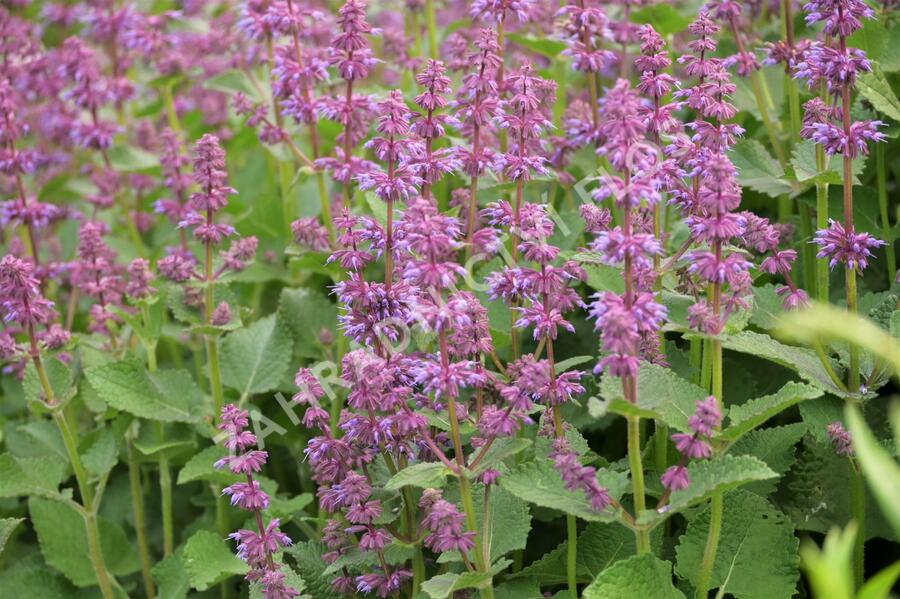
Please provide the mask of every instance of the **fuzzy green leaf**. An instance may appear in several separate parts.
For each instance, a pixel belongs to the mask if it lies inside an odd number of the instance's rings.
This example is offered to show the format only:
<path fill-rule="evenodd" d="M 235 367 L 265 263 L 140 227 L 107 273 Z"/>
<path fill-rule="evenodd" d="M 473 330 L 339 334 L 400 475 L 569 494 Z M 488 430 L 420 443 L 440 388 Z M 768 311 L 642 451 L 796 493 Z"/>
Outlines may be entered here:
<path fill-rule="evenodd" d="M 503 489 L 493 488 L 490 497 L 491 514 L 490 519 L 490 529 L 486 535 L 485 543 L 490 546 L 490 557 L 492 561 L 510 552 L 525 548 L 531 525 L 531 517 L 527 504 L 519 498 Z M 483 485 L 475 485 L 473 495 L 476 517 L 476 524 L 480 531 L 483 523 L 484 499 Z M 457 551 L 441 553 L 437 563 L 454 562 L 462 562 L 461 557 Z"/>
<path fill-rule="evenodd" d="M 107 152 L 111 168 L 117 171 L 124 172 L 132 172 L 152 169 L 159 166 L 160 162 L 158 156 L 141 148 L 122 144 L 114 144 Z"/>
<path fill-rule="evenodd" d="M 67 464 L 62 460 L 54 457 L 22 458 L 15 457 L 8 453 L 3 453 L 0 457 L 0 497 L 11 497 L 32 495 L 53 498 L 59 497 L 58 488 L 63 479 Z"/>
<path fill-rule="evenodd" d="M 398 490 L 404 487 L 409 486 L 423 488 L 440 488 L 446 483 L 446 477 L 452 473 L 445 465 L 440 462 L 420 462 L 412 465 L 400 470 L 387 481 L 384 488 L 387 490 Z"/>
<path fill-rule="evenodd" d="M 485 573 L 473 572 L 467 572 L 462 574 L 452 573 L 441 574 L 433 577 L 422 584 L 422 589 L 433 599 L 445 599 L 453 595 L 456 591 L 475 588 L 480 588 L 490 581 L 493 577 L 512 563 L 510 559 L 502 559 L 495 564 Z"/>
<path fill-rule="evenodd" d="M 333 331 L 337 324 L 337 310 L 335 304 L 322 293 L 307 288 L 293 289 L 285 288 L 281 294 L 278 310 L 278 317 L 281 322 L 285 323 L 292 333 L 294 344 L 294 354 L 309 358 L 320 358 L 322 353 L 320 347 L 319 335 L 322 330 Z"/>
<path fill-rule="evenodd" d="M 739 599 L 788 599 L 793 596 L 799 576 L 798 540 L 794 534 L 794 526 L 787 517 L 763 498 L 752 493 L 737 491 L 724 497 L 724 514 L 718 550 L 712 572 L 710 588 L 724 587 L 724 592 Z M 703 556 L 709 529 L 710 509 L 707 508 L 689 521 L 686 533 L 681 536 L 676 552 L 676 572 L 695 585 Z"/>
<path fill-rule="evenodd" d="M 2 518 L 0 521 L 0 556 L 2 554 L 6 544 L 16 527 L 24 521 L 24 518 Z"/>
<path fill-rule="evenodd" d="M 178 475 L 177 484 L 180 485 L 195 481 L 208 481 L 226 485 L 238 481 L 240 477 L 226 470 L 219 470 L 214 468 L 214 463 L 227 455 L 226 449 L 218 444 L 206 448 L 194 455 L 181 469 Z"/>
<path fill-rule="evenodd" d="M 104 476 L 111 471 L 118 461 L 118 448 L 115 435 L 109 429 L 104 429 L 89 448 L 85 451 L 82 460 L 84 465 L 90 473 L 98 477 Z"/>
<path fill-rule="evenodd" d="M 649 6 L 634 12 L 631 15 L 630 21 L 634 23 L 652 24 L 657 33 L 665 37 L 684 31 L 690 23 L 690 19 L 684 16 L 680 13 L 671 5 L 662 3 Z"/>
<path fill-rule="evenodd" d="M 306 583 L 306 591 L 315 599 L 343 599 L 345 596 L 335 591 L 331 585 L 331 578 L 323 574 L 327 566 L 324 562 L 322 556 L 326 550 L 321 543 L 309 541 L 295 544 L 286 550 L 296 562 L 295 569 Z"/>
<path fill-rule="evenodd" d="M 96 576 L 89 557 L 88 543 L 84 519 L 76 509 L 68 504 L 50 500 L 33 497 L 28 502 L 31 521 L 36 531 L 42 552 L 47 563 L 60 571 L 74 584 L 81 587 L 96 585 Z M 137 571 L 140 567 L 137 554 L 133 543 L 119 526 L 100 517 L 98 524 L 100 531 L 102 552 L 108 569 L 112 574 L 124 576 Z"/>
<path fill-rule="evenodd" d="M 729 448 L 728 452 L 732 455 L 751 455 L 761 460 L 780 476 L 787 472 L 795 460 L 795 445 L 801 440 L 807 429 L 806 423 L 795 423 L 787 426 L 766 428 L 752 431 L 745 435 Z M 762 495 L 767 495 L 775 490 L 778 478 L 747 484 L 744 489 Z"/>
<path fill-rule="evenodd" d="M 197 590 L 202 591 L 232 576 L 245 574 L 249 568 L 245 562 L 236 557 L 226 541 L 217 534 L 210 531 L 201 530 L 193 534 L 184 547 L 184 567 L 188 574 L 191 586 Z"/>
<path fill-rule="evenodd" d="M 146 419 L 163 421 L 198 422 L 203 411 L 203 396 L 190 374 L 183 370 L 162 370 L 152 373 L 148 372 L 141 363 L 132 358 L 86 369 L 86 376 L 91 385 L 106 403 L 115 408 Z"/>
<path fill-rule="evenodd" d="M 745 434 L 754 429 L 784 410 L 802 401 L 819 397 L 823 394 L 821 390 L 811 385 L 792 382 L 788 382 L 777 393 L 753 399 L 742 404 L 730 406 L 728 413 L 728 424 L 719 437 L 733 442 Z"/>
<path fill-rule="evenodd" d="M 274 390 L 286 375 L 291 362 L 292 339 L 289 329 L 273 314 L 254 323 L 247 328 L 238 330 L 228 335 L 224 340 L 221 353 L 222 383 L 240 392 L 242 397 Z"/>
<path fill-rule="evenodd" d="M 0 576 L 0 597 L 16 599 L 20 598 L 35 599 L 96 599 L 97 595 L 96 589 L 79 589 L 75 587 L 54 569 L 45 564 L 37 552 L 33 552 L 19 558 L 5 568 Z"/>
<path fill-rule="evenodd" d="M 562 478 L 551 460 L 539 459 L 518 466 L 500 478 L 500 487 L 529 503 L 562 511 L 588 521 L 609 522 L 616 519 L 616 513 L 610 508 L 603 512 L 597 512 L 592 509 L 586 495 L 581 491 L 571 491 L 565 488 Z"/>
<path fill-rule="evenodd" d="M 778 476 L 764 462 L 750 455 L 735 456 L 727 454 L 715 458 L 690 462 L 688 468 L 691 484 L 687 489 L 676 491 L 672 493 L 668 511 L 672 513 L 704 501 L 714 494 L 724 492 L 754 481 L 766 480 Z"/>
<path fill-rule="evenodd" d="M 894 120 L 900 120 L 900 102 L 887 79 L 876 62 L 873 62 L 871 72 L 861 74 L 857 79 L 857 89 L 877 110 Z"/>
<path fill-rule="evenodd" d="M 752 139 L 742 139 L 735 145 L 731 154 L 732 161 L 738 170 L 738 181 L 742 184 L 771 197 L 778 197 L 792 191 L 790 184 L 783 180 L 784 172 L 778 162 L 759 141 Z"/>
<path fill-rule="evenodd" d="M 477 475 L 483 473 L 486 469 L 497 468 L 506 459 L 523 451 L 532 445 L 531 440 L 523 438 L 512 437 L 514 438 L 499 438 L 494 441 L 472 473 Z M 474 451 L 472 458 L 480 453 L 480 451 Z"/>
<path fill-rule="evenodd" d="M 636 553 L 635 535 L 631 530 L 617 523 L 605 523 L 591 522 L 577 537 L 576 567 L 578 582 L 589 583 L 603 571 L 618 561 L 630 557 Z M 563 542 L 556 548 L 517 573 L 516 577 L 534 578 L 542 585 L 549 586 L 567 584 L 567 542 Z"/>
<path fill-rule="evenodd" d="M 854 467 L 850 460 L 835 453 L 831 444 L 818 443 L 808 435 L 800 447 L 795 461 L 779 488 L 778 498 L 781 509 L 791 517 L 797 529 L 824 533 L 836 526 L 843 526 L 853 518 L 850 508 L 851 502 L 851 481 L 854 474 Z M 893 528 L 879 509 L 878 503 L 867 496 L 866 507 L 866 538 L 880 537 L 896 541 L 900 536 Z"/>
<path fill-rule="evenodd" d="M 620 378 L 604 375 L 600 387 L 600 394 L 608 403 L 608 411 L 625 415 L 634 414 L 646 418 L 659 420 L 680 431 L 689 431 L 688 420 L 696 408 L 695 403 L 706 398 L 708 394 L 704 389 L 685 380 L 669 369 L 651 363 L 642 363 L 638 377 L 638 396 L 636 405 L 625 401 Z"/>
<path fill-rule="evenodd" d="M 43 358 L 43 365 L 56 401 L 63 402 L 71 398 L 75 392 L 71 367 L 55 357 Z M 28 401 L 46 401 L 45 394 L 33 363 L 29 361 L 25 370 L 25 377 L 23 381 L 25 396 Z"/>
<path fill-rule="evenodd" d="M 584 590 L 583 599 L 633 599 L 637 598 L 670 599 L 684 599 L 683 593 L 675 588 L 672 582 L 672 563 L 660 559 L 651 554 L 645 554 L 619 561 L 604 571 Z"/>
<path fill-rule="evenodd" d="M 749 331 L 744 331 L 735 335 L 723 338 L 722 343 L 723 347 L 730 350 L 757 356 L 776 363 L 793 370 L 808 382 L 827 392 L 843 397 L 848 397 L 847 393 L 835 385 L 813 351 L 803 348 L 783 344 L 766 335 Z"/>
<path fill-rule="evenodd" d="M 190 579 L 184 565 L 183 556 L 183 550 L 179 549 L 155 564 L 152 569 L 152 574 L 157 586 L 157 599 L 185 599 L 190 588 Z"/>

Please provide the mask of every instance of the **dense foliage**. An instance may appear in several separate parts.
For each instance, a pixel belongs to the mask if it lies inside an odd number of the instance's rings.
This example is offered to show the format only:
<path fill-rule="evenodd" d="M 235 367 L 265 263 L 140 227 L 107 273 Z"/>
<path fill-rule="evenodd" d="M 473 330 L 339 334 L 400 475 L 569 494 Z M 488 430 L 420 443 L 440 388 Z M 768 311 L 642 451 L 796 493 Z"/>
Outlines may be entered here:
<path fill-rule="evenodd" d="M 555 0 L 100 0 L 74 1 L 0 1 L 0 245 L 0 360 L 0 597 L 240 597 L 332 599 L 343 595 L 448 599 L 733 597 L 739 599 L 888 597 L 898 576 L 900 407 L 892 402 L 900 369 L 900 299 L 894 241 L 899 237 L 900 27 L 893 3 L 864 0 L 755 1 Z"/>

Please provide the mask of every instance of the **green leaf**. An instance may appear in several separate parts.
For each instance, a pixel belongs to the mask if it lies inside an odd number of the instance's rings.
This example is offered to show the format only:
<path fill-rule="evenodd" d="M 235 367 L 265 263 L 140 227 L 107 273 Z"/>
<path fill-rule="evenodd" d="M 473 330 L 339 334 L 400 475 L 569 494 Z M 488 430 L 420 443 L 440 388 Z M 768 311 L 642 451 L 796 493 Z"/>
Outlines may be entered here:
<path fill-rule="evenodd" d="M 728 425 L 718 437 L 732 442 L 754 429 L 784 410 L 802 401 L 819 397 L 823 394 L 821 390 L 811 385 L 793 382 L 788 382 L 777 393 L 750 400 L 742 404 L 729 406 L 728 415 Z"/>
<path fill-rule="evenodd" d="M 183 556 L 183 550 L 179 549 L 155 564 L 152 569 L 152 574 L 157 586 L 157 599 L 185 599 L 190 588 L 190 579 L 184 565 Z"/>
<path fill-rule="evenodd" d="M 210 531 L 200 530 L 192 535 L 185 545 L 183 554 L 184 566 L 189 578 L 191 586 L 197 590 L 202 591 L 232 576 L 245 574 L 249 568 L 245 562 L 236 557 L 226 541 L 217 534 Z"/>
<path fill-rule="evenodd" d="M 264 99 L 260 94 L 257 88 L 252 82 L 247 74 L 243 70 L 233 69 L 221 73 L 205 80 L 203 86 L 209 89 L 226 92 L 238 92 L 242 93 L 254 102 L 260 102 Z"/>
<path fill-rule="evenodd" d="M 131 172 L 148 170 L 159 166 L 160 164 L 158 156 L 141 148 L 127 145 L 118 144 L 114 144 L 107 152 L 111 166 L 114 170 L 122 172 Z"/>
<path fill-rule="evenodd" d="M 240 392 L 242 397 L 274 390 L 286 375 L 291 362 L 292 339 L 289 330 L 274 314 L 254 322 L 251 326 L 231 333 L 224 340 L 221 353 L 222 383 Z"/>
<path fill-rule="evenodd" d="M 67 464 L 63 460 L 53 457 L 25 458 L 17 458 L 8 453 L 0 454 L 0 497 L 11 497 L 31 495 L 52 498 L 59 498 L 58 488 L 63 479 Z"/>
<path fill-rule="evenodd" d="M 826 304 L 816 303 L 809 308 L 790 312 L 782 318 L 778 330 L 779 335 L 794 341 L 808 344 L 841 341 L 855 345 L 883 359 L 895 373 L 900 373 L 900 343 L 887 332 L 869 319 Z"/>
<path fill-rule="evenodd" d="M 16 527 L 24 521 L 24 518 L 2 518 L 0 521 L 0 555 L 1 557 L 6 544 Z"/>
<path fill-rule="evenodd" d="M 799 374 L 801 378 L 827 392 L 842 397 L 848 397 L 847 393 L 835 385 L 813 351 L 803 348 L 783 344 L 764 334 L 748 331 L 744 331 L 736 335 L 724 337 L 722 341 L 723 347 L 730 350 L 757 356 L 776 363 L 793 370 Z"/>
<path fill-rule="evenodd" d="M 513 560 L 507 559 L 502 559 L 495 564 L 485 573 L 473 572 L 467 572 L 462 574 L 452 573 L 441 574 L 433 577 L 422 584 L 422 589 L 432 599 L 445 599 L 451 596 L 457 591 L 473 588 L 480 588 L 488 583 L 493 577 L 511 564 Z"/>
<path fill-rule="evenodd" d="M 631 530 L 617 523 L 607 523 L 592 522 L 577 536 L 576 572 L 579 583 L 589 583 L 603 571 L 618 561 L 636 554 L 635 535 Z M 567 541 L 557 547 L 513 576 L 534 578 L 543 586 L 563 585 L 567 583 Z"/>
<path fill-rule="evenodd" d="M 893 527 L 896 534 L 900 535 L 900 505 L 897 500 L 900 496 L 900 467 L 897 462 L 877 441 L 856 406 L 848 405 L 845 412 L 852 439 L 854 451 L 861 466 L 869 487 Z"/>
<path fill-rule="evenodd" d="M 871 72 L 860 74 L 857 80 L 856 86 L 859 91 L 872 105 L 875 109 L 894 120 L 900 120 L 900 103 L 889 82 L 877 63 L 873 61 Z"/>
<path fill-rule="evenodd" d="M 285 288 L 281 293 L 278 310 L 278 318 L 290 328 L 294 342 L 294 354 L 302 357 L 315 358 L 320 358 L 322 353 L 320 347 L 319 335 L 322 330 L 333 331 L 337 324 L 337 310 L 335 304 L 320 292 L 306 288 L 294 289 Z"/>
<path fill-rule="evenodd" d="M 331 585 L 331 578 L 323 575 L 327 566 L 324 562 L 322 556 L 326 549 L 321 543 L 310 541 L 295 544 L 286 550 L 296 561 L 295 569 L 299 573 L 306 583 L 306 591 L 315 599 L 344 599 L 345 596 L 335 591 Z"/>
<path fill-rule="evenodd" d="M 64 403 L 74 395 L 73 376 L 70 366 L 55 357 L 42 359 L 43 366 L 56 400 Z M 29 360 L 25 373 L 23 384 L 26 400 L 31 401 L 45 402 L 46 398 L 40 381 L 33 363 Z"/>
<path fill-rule="evenodd" d="M 560 41 L 546 37 L 538 37 L 515 33 L 508 34 L 508 39 L 528 49 L 551 59 L 560 60 L 560 54 L 567 48 L 566 44 Z"/>
<path fill-rule="evenodd" d="M 503 489 L 494 487 L 490 495 L 490 529 L 486 535 L 484 543 L 490 547 L 490 559 L 495 560 L 512 551 L 525 548 L 531 525 L 531 517 L 528 506 L 524 501 Z M 480 531 L 483 527 L 484 498 L 483 485 L 474 485 L 473 498 L 476 516 L 476 525 Z M 437 563 L 454 562 L 462 562 L 461 557 L 457 551 L 441 553 Z"/>
<path fill-rule="evenodd" d="M 655 4 L 632 13 L 630 19 L 632 23 L 652 24 L 657 33 L 664 37 L 679 33 L 687 28 L 691 20 L 682 15 L 672 6 L 668 4 Z"/>
<path fill-rule="evenodd" d="M 182 468 L 179 472 L 177 480 L 178 485 L 186 484 L 195 481 L 209 481 L 227 485 L 237 481 L 240 477 L 227 471 L 214 469 L 214 463 L 227 455 L 226 449 L 218 444 L 206 448 L 193 456 Z"/>
<path fill-rule="evenodd" d="M 768 330 L 774 328 L 784 311 L 782 298 L 778 296 L 775 290 L 777 286 L 770 284 L 759 287 L 753 287 L 752 290 L 754 298 L 752 315 L 750 319 L 750 324 L 754 325 L 764 330 Z"/>
<path fill-rule="evenodd" d="M 666 599 L 684 599 L 683 593 L 675 588 L 672 582 L 672 563 L 660 559 L 651 554 L 645 554 L 619 561 L 605 570 L 584 590 L 583 599 L 632 599 L 641 598 Z"/>
<path fill-rule="evenodd" d="M 78 587 L 96 585 L 96 576 L 91 563 L 84 518 L 76 509 L 68 504 L 50 500 L 33 497 L 28 502 L 31 521 L 37 534 L 41 550 L 47 563 L 61 572 Z M 103 556 L 108 570 L 116 576 L 123 576 L 136 572 L 140 567 L 134 545 L 119 526 L 102 518 L 98 518 Z"/>
<path fill-rule="evenodd" d="M 407 467 L 399 471 L 388 480 L 384 487 L 386 491 L 398 490 L 404 487 L 409 486 L 423 488 L 440 488 L 445 484 L 447 476 L 451 474 L 450 469 L 440 462 L 420 462 Z"/>
<path fill-rule="evenodd" d="M 710 588 L 721 588 L 720 597 L 726 593 L 739 599 L 760 599 L 789 598 L 794 595 L 799 575 L 798 540 L 794 534 L 794 527 L 788 518 L 765 499 L 755 494 L 738 491 L 724 497 L 724 513 L 718 549 L 711 576 Z M 685 534 L 681 536 L 676 551 L 676 572 L 696 586 L 710 525 L 710 509 L 708 507 L 690 520 Z"/>
<path fill-rule="evenodd" d="M 61 575 L 42 561 L 39 553 L 31 552 L 9 564 L 0 576 L 0 597 L 9 598 L 48 599 L 96 599 L 96 589 L 78 589 L 73 586 Z"/>
<path fill-rule="evenodd" d="M 160 370 L 150 374 L 138 360 L 126 359 L 126 360 L 89 368 L 85 371 L 88 381 L 106 403 L 115 408 L 146 419 L 163 421 L 192 422 L 199 421 L 203 410 L 203 396 L 190 374 L 183 370 Z"/>
<path fill-rule="evenodd" d="M 547 459 L 538 459 L 518 466 L 500 478 L 500 487 L 527 502 L 543 507 L 555 509 L 578 517 L 588 521 L 609 522 L 616 519 L 616 513 L 611 509 L 601 512 L 594 511 L 583 491 L 571 491 L 565 488 L 561 475 L 555 468 L 553 462 Z"/>
<path fill-rule="evenodd" d="M 806 432 L 807 428 L 805 423 L 796 423 L 786 426 L 761 429 L 751 431 L 729 448 L 728 453 L 732 455 L 750 455 L 760 459 L 780 476 L 786 473 L 795 461 L 795 446 L 802 438 Z M 748 484 L 743 489 L 765 496 L 774 491 L 779 479 L 770 479 Z"/>
<path fill-rule="evenodd" d="M 322 577 L 332 577 L 343 569 L 346 569 L 353 573 L 363 572 L 368 568 L 379 567 L 380 557 L 374 552 L 361 550 L 357 547 L 351 547 L 326 568 L 322 573 Z M 384 547 L 383 558 L 388 565 L 403 565 L 411 559 L 414 552 L 412 546 L 393 542 Z"/>
<path fill-rule="evenodd" d="M 478 475 L 489 469 L 498 467 L 506 459 L 519 453 L 532 445 L 531 440 L 523 438 L 513 437 L 509 438 L 499 438 L 494 441 L 477 466 L 472 470 L 472 474 Z M 472 458 L 480 453 L 480 449 L 473 452 Z"/>
<path fill-rule="evenodd" d="M 115 436 L 110 430 L 104 429 L 89 448 L 85 451 L 82 460 L 84 465 L 90 473 L 99 478 L 104 476 L 111 471 L 118 461 L 118 448 Z"/>
<path fill-rule="evenodd" d="M 162 438 L 155 426 L 141 426 L 138 434 L 133 443 L 134 447 L 145 456 L 152 456 L 162 452 L 173 453 L 196 446 L 196 440 L 192 430 L 183 424 L 165 427 Z"/>
<path fill-rule="evenodd" d="M 600 291 L 611 291 L 619 294 L 624 293 L 624 280 L 621 270 L 615 267 L 603 264 L 584 264 L 584 269 L 587 275 L 586 284 L 593 289 Z"/>
<path fill-rule="evenodd" d="M 680 431 L 689 431 L 688 420 L 696 409 L 696 402 L 704 399 L 709 395 L 704 389 L 681 378 L 671 370 L 661 366 L 644 362 L 641 366 L 638 376 L 637 404 L 632 404 L 625 401 L 620 378 L 605 375 L 601 381 L 599 393 L 608 403 L 608 411 L 625 415 L 638 415 L 642 417 L 659 420 Z"/>
<path fill-rule="evenodd" d="M 759 141 L 751 139 L 742 139 L 734 147 L 730 155 L 732 161 L 738 170 L 738 180 L 742 185 L 747 186 L 761 193 L 774 197 L 789 194 L 792 190 L 790 184 L 783 180 L 784 172 L 779 164 Z"/>
<path fill-rule="evenodd" d="M 843 526 L 853 518 L 850 508 L 851 502 L 851 482 L 855 467 L 848 458 L 836 454 L 831 444 L 818 443 L 808 435 L 803 441 L 794 463 L 779 488 L 778 498 L 780 508 L 791 517 L 797 529 L 825 533 L 835 526 Z M 871 498 L 866 499 L 866 538 L 880 537 L 896 541 L 900 537 L 878 508 L 879 504 Z"/>
<path fill-rule="evenodd" d="M 687 489 L 672 492 L 667 512 L 674 512 L 705 501 L 715 493 L 722 493 L 751 482 L 766 480 L 777 476 L 775 472 L 759 459 L 749 455 L 738 456 L 727 454 L 706 460 L 696 460 L 691 462 L 688 467 L 691 484 Z"/>
<path fill-rule="evenodd" d="M 843 166 L 841 160 L 836 160 L 826 154 L 824 158 L 824 169 L 820 173 L 816 160 L 816 144 L 809 140 L 802 140 L 794 149 L 791 161 L 797 181 L 809 184 L 822 183 L 841 185 L 843 181 Z M 865 166 L 865 157 L 860 157 L 852 161 L 852 172 L 854 184 L 860 184 L 860 178 Z"/>

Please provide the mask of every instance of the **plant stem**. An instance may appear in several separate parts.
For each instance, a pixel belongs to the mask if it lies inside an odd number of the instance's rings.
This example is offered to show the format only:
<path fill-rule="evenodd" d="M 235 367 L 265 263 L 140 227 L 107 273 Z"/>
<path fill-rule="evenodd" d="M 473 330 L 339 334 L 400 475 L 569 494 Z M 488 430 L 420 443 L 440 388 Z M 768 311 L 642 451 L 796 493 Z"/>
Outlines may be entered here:
<path fill-rule="evenodd" d="M 426 12 L 427 29 L 430 57 L 434 59 L 438 59 L 439 55 L 437 40 L 437 35 L 436 12 L 434 4 L 434 0 L 426 0 L 426 4 L 425 8 Z"/>
<path fill-rule="evenodd" d="M 101 548 L 99 531 L 93 497 L 93 491 L 88 482 L 88 476 L 78 452 L 78 444 L 60 407 L 52 408 L 52 416 L 60 432 L 78 485 L 84 512 L 84 518 L 90 558 L 102 596 L 106 599 L 113 599 L 114 597 L 110 576 L 107 570 Z M 55 396 L 39 355 L 36 351 L 32 356 L 47 402 L 52 405 L 55 403 Z M 34 335 L 32 329 L 28 332 L 34 349 Z"/>
<path fill-rule="evenodd" d="M 173 500 L 172 493 L 171 474 L 168 459 L 163 448 L 159 453 L 158 459 L 159 477 L 163 532 L 163 555 L 167 556 L 171 554 L 174 548 Z M 161 442 L 164 438 L 162 422 L 157 422 L 157 436 Z"/>
<path fill-rule="evenodd" d="M 644 478 L 641 455 L 640 436 L 640 418 L 636 416 L 628 416 L 628 455 L 632 481 L 635 518 L 639 516 L 645 509 Z M 641 555 L 649 551 L 649 533 L 645 528 L 635 529 L 637 553 Z"/>
<path fill-rule="evenodd" d="M 885 248 L 887 263 L 887 268 L 888 286 L 893 285 L 897 271 L 896 256 L 895 256 L 890 224 L 888 213 L 888 201 L 886 183 L 885 149 L 882 143 L 875 143 L 877 184 L 880 214 L 882 230 L 882 237 L 887 244 Z"/>
<path fill-rule="evenodd" d="M 851 458 L 850 465 L 852 486 L 851 491 L 851 511 L 853 519 L 857 525 L 857 533 L 854 545 L 853 559 L 854 576 L 857 589 L 861 588 L 865 579 L 864 564 L 864 549 L 866 537 L 866 508 L 865 485 L 863 475 L 855 461 Z"/>
<path fill-rule="evenodd" d="M 816 297 L 820 302 L 828 303 L 830 292 L 830 270 L 827 258 L 816 258 Z M 816 228 L 821 231 L 828 228 L 828 208 L 829 204 L 828 189 L 828 183 L 816 183 Z M 826 167 L 826 157 L 822 146 L 816 144 L 816 158 L 818 173 L 824 172 Z"/>
<path fill-rule="evenodd" d="M 127 451 L 130 487 L 138 549 L 142 570 L 142 577 L 146 596 L 150 599 L 155 599 L 155 589 L 151 571 L 152 564 L 146 536 L 146 523 L 140 466 L 138 462 L 132 441 L 128 439 L 127 446 Z"/>
<path fill-rule="evenodd" d="M 860 375 L 859 371 L 860 365 L 859 347 L 853 343 L 849 343 L 849 363 L 848 382 L 847 386 L 850 393 L 858 393 L 860 386 Z M 858 299 L 856 279 L 856 269 L 848 266 L 845 270 L 847 299 L 848 311 L 852 314 L 858 313 Z"/>
<path fill-rule="evenodd" d="M 215 409 L 215 418 L 217 418 L 224 404 L 224 394 L 222 385 L 217 342 L 216 336 L 206 334 L 206 347 L 208 363 L 210 386 L 213 397 Z M 206 277 L 205 300 L 205 323 L 210 326 L 212 322 L 212 313 L 214 309 L 214 279 L 212 269 L 212 244 L 206 243 Z"/>
<path fill-rule="evenodd" d="M 696 599 L 707 599 L 711 578 L 721 531 L 724 507 L 723 494 L 718 492 L 711 498 L 710 513 L 710 526 L 706 544 L 697 580 Z"/>
<path fill-rule="evenodd" d="M 716 558 L 721 531 L 724 507 L 723 492 L 717 492 L 711 497 L 710 512 L 710 526 L 701 564 L 697 579 L 696 592 L 697 599 L 706 599 Z M 723 368 L 721 339 L 717 338 L 709 339 L 711 371 L 711 393 L 716 397 L 721 408 L 723 397 Z M 717 299 L 719 291 L 716 285 L 713 291 Z M 716 298 L 715 303 L 717 309 L 718 303 Z"/>
<path fill-rule="evenodd" d="M 567 570 L 568 588 L 571 599 L 578 599 L 577 584 L 577 521 L 575 516 L 571 515 L 567 515 Z"/>

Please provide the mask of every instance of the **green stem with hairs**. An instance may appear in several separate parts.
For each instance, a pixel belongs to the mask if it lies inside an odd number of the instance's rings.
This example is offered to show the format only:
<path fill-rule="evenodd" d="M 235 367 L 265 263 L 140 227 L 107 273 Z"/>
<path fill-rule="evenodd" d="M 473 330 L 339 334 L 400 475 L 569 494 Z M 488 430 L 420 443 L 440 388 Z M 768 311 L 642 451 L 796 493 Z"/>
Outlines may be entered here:
<path fill-rule="evenodd" d="M 569 594 L 572 599 L 578 599 L 577 584 L 577 518 L 570 514 L 566 516 L 567 524 L 567 577 Z"/>
<path fill-rule="evenodd" d="M 102 596 L 106 599 L 114 599 L 111 577 L 106 567 L 101 547 L 99 530 L 94 502 L 93 490 L 89 484 L 87 471 L 84 467 L 79 454 L 77 440 L 72 431 L 60 406 L 54 406 L 51 411 L 52 417 L 60 432 L 75 476 L 84 509 L 83 515 L 88 543 L 89 555 Z M 53 406 L 56 402 L 55 395 L 39 355 L 36 351 L 33 355 L 33 360 L 47 403 Z M 33 330 L 29 330 L 33 348 L 35 346 Z"/>
<path fill-rule="evenodd" d="M 882 234 L 883 239 L 887 244 L 885 248 L 887 263 L 887 270 L 888 286 L 893 285 L 895 277 L 897 273 L 897 267 L 888 211 L 888 200 L 886 184 L 885 144 L 881 143 L 875 143 L 877 185 Z"/>
<path fill-rule="evenodd" d="M 849 364 L 848 381 L 847 388 L 850 393 L 858 393 L 860 386 L 860 362 L 859 347 L 853 343 L 849 343 Z M 858 296 L 856 278 L 856 269 L 849 266 L 845 268 L 847 301 L 848 311 L 852 314 L 858 313 Z"/>
<path fill-rule="evenodd" d="M 426 0 L 426 6 L 425 6 L 430 57 L 434 59 L 438 59 L 439 53 L 437 37 L 436 10 L 434 4 L 434 0 Z"/>
<path fill-rule="evenodd" d="M 132 505 L 139 556 L 141 564 L 143 582 L 146 596 L 150 599 L 154 599 L 156 593 L 153 578 L 151 572 L 152 562 L 146 536 L 146 523 L 140 465 L 139 464 L 132 440 L 128 439 L 127 444 L 127 452 L 130 488 L 132 499 Z"/>
<path fill-rule="evenodd" d="M 630 415 L 627 419 L 628 425 L 628 456 L 631 473 L 633 492 L 634 512 L 636 519 L 646 509 L 644 477 L 642 462 L 640 440 L 640 417 Z M 637 553 L 640 555 L 649 552 L 649 532 L 643 528 L 635 528 Z"/>
<path fill-rule="evenodd" d="M 724 493 L 717 492 L 711 497 L 710 510 L 710 525 L 701 563 L 697 578 L 696 599 L 706 599 L 707 597 L 717 553 L 721 532 L 724 509 Z M 721 339 L 709 339 L 711 368 L 712 372 L 710 389 L 712 394 L 716 397 L 720 406 L 722 405 L 723 381 L 722 349 Z"/>
<path fill-rule="evenodd" d="M 825 303 L 829 303 L 830 289 L 830 270 L 827 258 L 816 258 L 816 299 Z M 828 184 L 823 182 L 816 182 L 816 230 L 823 230 L 828 228 L 828 209 L 829 205 Z M 816 145 L 816 160 L 818 173 L 823 173 L 826 168 L 826 159 L 824 150 L 820 145 Z"/>

